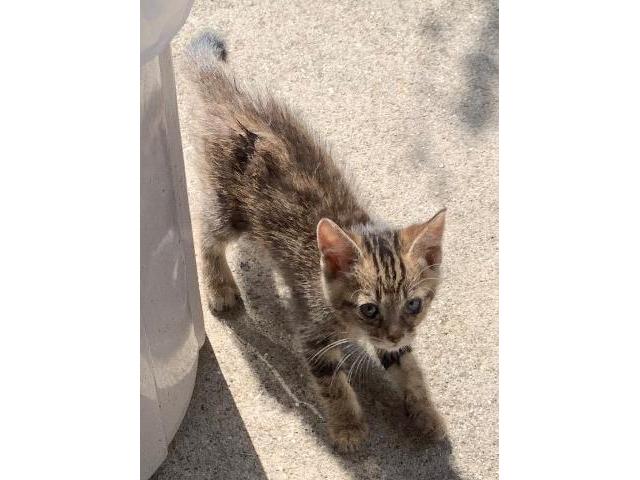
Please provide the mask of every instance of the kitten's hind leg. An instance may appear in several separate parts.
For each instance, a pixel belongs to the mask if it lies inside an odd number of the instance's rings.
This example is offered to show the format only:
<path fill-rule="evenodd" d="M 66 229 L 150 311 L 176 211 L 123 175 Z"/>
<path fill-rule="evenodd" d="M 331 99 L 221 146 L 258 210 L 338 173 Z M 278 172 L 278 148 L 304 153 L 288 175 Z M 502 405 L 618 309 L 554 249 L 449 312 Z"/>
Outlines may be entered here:
<path fill-rule="evenodd" d="M 212 235 L 209 231 L 204 235 L 202 244 L 203 264 L 203 274 L 205 285 L 207 289 L 207 297 L 209 308 L 213 313 L 219 313 L 230 309 L 236 305 L 241 299 L 240 294 L 228 265 L 225 254 L 227 246 L 231 238 L 218 235 Z"/>

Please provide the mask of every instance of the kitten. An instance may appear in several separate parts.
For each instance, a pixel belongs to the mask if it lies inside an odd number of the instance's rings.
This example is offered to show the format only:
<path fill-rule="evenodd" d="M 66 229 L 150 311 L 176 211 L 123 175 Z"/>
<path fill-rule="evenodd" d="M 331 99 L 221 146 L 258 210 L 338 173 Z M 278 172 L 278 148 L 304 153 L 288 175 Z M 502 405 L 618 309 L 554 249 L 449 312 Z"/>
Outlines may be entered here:
<path fill-rule="evenodd" d="M 267 250 L 291 286 L 295 296 L 306 308 L 306 316 L 299 319 L 301 344 L 305 352 L 309 371 L 323 408 L 331 441 L 342 451 L 354 451 L 366 437 L 367 427 L 345 365 L 345 347 L 363 346 L 374 355 L 402 391 L 407 413 L 430 440 L 438 441 L 446 435 L 445 424 L 431 400 L 417 361 L 411 349 L 417 326 L 424 320 L 439 281 L 445 214 L 442 210 L 428 221 L 398 230 L 392 230 L 376 224 L 356 200 L 343 176 L 326 151 L 288 109 L 267 96 L 251 96 L 238 86 L 226 69 L 226 51 L 223 43 L 215 34 L 206 32 L 193 41 L 187 51 L 187 73 L 194 89 L 200 175 L 205 187 L 202 215 L 202 252 L 204 276 L 211 310 L 220 311 L 234 306 L 240 297 L 225 258 L 225 249 L 229 243 L 244 234 Z"/>

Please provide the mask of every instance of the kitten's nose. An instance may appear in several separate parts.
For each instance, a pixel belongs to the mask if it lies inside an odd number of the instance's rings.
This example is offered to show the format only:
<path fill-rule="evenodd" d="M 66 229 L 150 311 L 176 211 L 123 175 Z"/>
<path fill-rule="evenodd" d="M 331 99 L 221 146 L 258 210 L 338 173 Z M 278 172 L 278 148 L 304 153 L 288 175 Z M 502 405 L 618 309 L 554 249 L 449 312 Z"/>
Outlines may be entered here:
<path fill-rule="evenodd" d="M 392 330 L 387 333 L 387 337 L 391 342 L 396 343 L 402 338 L 402 332 L 400 331 Z"/>

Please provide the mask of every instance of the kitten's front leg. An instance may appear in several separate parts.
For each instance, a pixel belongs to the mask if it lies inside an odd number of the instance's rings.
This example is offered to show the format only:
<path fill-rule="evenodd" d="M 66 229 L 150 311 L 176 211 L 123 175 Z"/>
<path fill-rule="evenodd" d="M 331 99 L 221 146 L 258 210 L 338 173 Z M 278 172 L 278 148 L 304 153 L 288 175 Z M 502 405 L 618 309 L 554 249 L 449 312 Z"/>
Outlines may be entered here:
<path fill-rule="evenodd" d="M 405 407 L 408 415 L 423 434 L 432 441 L 436 442 L 444 439 L 447 433 L 444 419 L 437 411 L 430 396 L 417 360 L 410 347 L 406 347 L 398 352 L 380 352 L 379 357 L 382 364 L 396 384 L 401 388 L 404 398 Z"/>
<path fill-rule="evenodd" d="M 368 429 L 356 394 L 348 381 L 347 376 L 342 367 L 343 353 L 337 349 L 333 349 L 324 354 L 308 360 L 309 367 L 313 377 L 313 381 L 322 404 L 329 435 L 331 441 L 340 451 L 347 452 L 356 450 L 366 437 Z"/>

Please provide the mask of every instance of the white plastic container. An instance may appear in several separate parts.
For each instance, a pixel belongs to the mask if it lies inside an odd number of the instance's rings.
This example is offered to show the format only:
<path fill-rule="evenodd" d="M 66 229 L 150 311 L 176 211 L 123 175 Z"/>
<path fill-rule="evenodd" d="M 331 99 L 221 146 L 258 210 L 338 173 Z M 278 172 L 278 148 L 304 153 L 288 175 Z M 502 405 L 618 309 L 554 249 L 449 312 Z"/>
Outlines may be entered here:
<path fill-rule="evenodd" d="M 171 58 L 170 41 L 185 21 L 193 0 L 141 0 L 141 204 L 141 325 L 140 338 L 141 372 L 140 379 L 141 439 L 141 479 L 146 480 L 152 475 L 167 455 L 167 448 L 179 426 L 188 406 L 194 386 L 199 349 L 204 344 L 205 336 L 198 286 L 178 118 L 174 76 Z"/>

